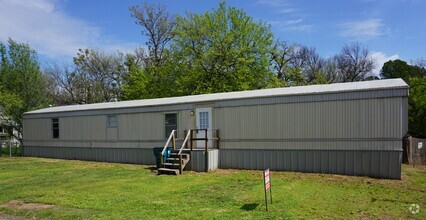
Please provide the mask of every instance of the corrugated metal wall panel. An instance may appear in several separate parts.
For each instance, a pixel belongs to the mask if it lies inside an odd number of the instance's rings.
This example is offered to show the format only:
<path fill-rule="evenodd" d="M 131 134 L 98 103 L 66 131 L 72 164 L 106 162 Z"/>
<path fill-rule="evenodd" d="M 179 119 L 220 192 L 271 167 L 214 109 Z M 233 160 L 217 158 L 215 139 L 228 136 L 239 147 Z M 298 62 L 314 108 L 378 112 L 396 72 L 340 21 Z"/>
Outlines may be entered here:
<path fill-rule="evenodd" d="M 161 111 L 156 113 L 149 113 L 127 114 L 123 114 L 118 116 L 119 126 L 120 126 L 119 133 L 119 140 L 154 140 L 165 139 L 164 119 L 164 115 Z"/>
<path fill-rule="evenodd" d="M 291 103 L 314 102 L 349 100 L 372 99 L 377 99 L 389 97 L 408 97 L 408 88 L 402 88 L 400 89 L 375 90 L 358 92 L 347 92 L 323 94 L 309 94 L 293 96 L 285 96 L 241 99 L 233 100 L 215 101 L 214 107 L 229 107 L 236 106 L 265 105 L 283 103 Z M 37 114 L 25 115 L 24 119 L 37 118 L 65 117 L 76 116 L 105 115 L 114 114 L 126 114 L 148 112 L 164 112 L 171 111 L 192 110 L 194 104 L 203 104 L 201 103 L 191 103 L 187 104 L 167 105 L 158 106 L 136 107 L 111 109 L 82 111 L 62 112 L 55 113 Z"/>
<path fill-rule="evenodd" d="M 185 168 L 185 170 L 190 170 L 200 172 L 205 172 L 206 161 L 205 160 L 205 151 L 191 151 L 191 158 L 188 164 Z M 213 170 L 218 168 L 219 166 L 219 150 L 215 149 L 213 149 L 208 151 L 208 171 Z"/>
<path fill-rule="evenodd" d="M 36 146 L 57 147 L 77 147 L 100 148 L 146 148 L 163 147 L 165 143 L 162 139 L 157 141 L 152 141 L 148 142 L 140 141 L 131 141 L 127 142 L 121 141 L 28 141 L 24 142 L 24 145 L 29 147 L 33 146 L 38 147 Z"/>
<path fill-rule="evenodd" d="M 127 114 L 118 115 L 118 128 L 107 128 L 106 119 L 106 115 L 100 116 L 85 116 L 67 117 L 59 118 L 60 130 L 60 139 L 52 139 L 51 122 L 51 118 L 37 119 L 25 119 L 24 138 L 24 143 L 29 146 L 60 146 L 68 147 L 73 145 L 78 146 L 89 146 L 98 145 L 97 142 L 104 142 L 100 145 L 109 145 L 106 147 L 117 147 L 117 145 L 128 145 L 128 141 L 132 146 L 137 141 L 145 141 L 165 144 L 164 112 L 158 112 L 154 113 L 149 113 Z M 183 130 L 193 128 L 195 123 L 194 117 L 190 115 L 190 109 L 178 112 L 178 129 Z M 149 148 L 155 147 L 151 144 L 140 144 L 136 147 Z M 82 142 L 72 144 L 71 142 Z M 37 141 L 37 143 L 32 142 Z"/>
<path fill-rule="evenodd" d="M 373 140 L 375 139 L 360 140 L 346 139 L 348 140 L 340 139 L 335 140 L 329 139 L 322 140 L 320 139 L 311 139 L 313 140 L 305 139 L 292 139 L 272 140 L 258 141 L 257 139 L 251 140 L 246 139 L 242 140 L 237 140 L 233 141 L 227 140 L 223 140 L 221 143 L 220 149 L 281 149 L 308 150 L 395 150 L 399 151 L 402 150 L 402 144 L 401 140 Z"/>
<path fill-rule="evenodd" d="M 59 134 L 60 139 L 67 140 L 106 140 L 106 116 L 82 116 L 80 117 L 69 117 L 59 118 L 59 130 L 60 136 Z"/>
<path fill-rule="evenodd" d="M 379 90 L 373 91 L 351 92 L 347 92 L 324 94 L 312 94 L 292 96 L 272 97 L 258 98 L 235 100 L 218 101 L 215 103 L 215 107 L 233 107 L 237 106 L 258 105 L 265 105 L 281 103 L 291 103 L 314 102 L 332 101 L 345 100 L 373 99 L 377 99 L 389 97 L 403 97 L 408 96 L 408 89 L 404 88 L 404 89 Z"/>
<path fill-rule="evenodd" d="M 350 175 L 369 176 L 379 178 L 383 178 L 400 179 L 401 171 L 400 167 L 401 161 L 401 156 L 402 152 L 398 151 L 346 151 L 292 150 L 222 150 L 220 152 L 220 168 L 229 169 L 257 169 L 259 170 L 269 168 L 272 170 L 281 170 L 303 172 L 313 172 L 328 173 Z M 251 155 L 255 155 L 254 159 Z"/>
<path fill-rule="evenodd" d="M 26 119 L 24 120 L 23 133 L 23 139 L 26 140 L 43 140 L 50 139 L 52 138 L 51 127 L 51 119 L 49 118 L 43 118 L 39 119 Z"/>
<path fill-rule="evenodd" d="M 217 119 L 222 139 L 239 139 L 298 138 L 402 138 L 401 133 L 401 110 L 402 100 L 399 98 L 384 98 L 373 100 L 356 100 L 332 102 L 279 104 L 275 105 L 249 106 L 230 107 L 217 109 Z"/>
<path fill-rule="evenodd" d="M 94 161 L 109 162 L 130 163 L 150 165 L 155 165 L 155 158 L 152 149 L 128 148 L 87 148 L 75 147 L 71 148 L 63 147 L 32 147 L 24 146 L 25 150 L 25 156 L 38 157 L 42 157 L 64 159 L 87 160 Z"/>

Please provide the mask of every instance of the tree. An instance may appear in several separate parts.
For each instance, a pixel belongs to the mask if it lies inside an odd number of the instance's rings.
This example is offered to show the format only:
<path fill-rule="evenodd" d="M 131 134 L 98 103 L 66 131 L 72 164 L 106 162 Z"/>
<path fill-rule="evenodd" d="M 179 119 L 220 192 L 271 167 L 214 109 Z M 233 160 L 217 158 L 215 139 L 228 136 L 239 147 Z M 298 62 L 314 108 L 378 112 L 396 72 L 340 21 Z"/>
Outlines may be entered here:
<path fill-rule="evenodd" d="M 51 65 L 44 69 L 45 73 L 49 76 L 49 80 L 54 83 L 54 87 L 50 89 L 50 93 L 55 101 L 57 105 L 84 104 L 92 103 L 107 102 L 111 101 L 115 99 L 119 100 L 124 99 L 123 86 L 123 79 L 127 71 L 124 64 L 124 55 L 120 52 L 108 54 L 100 50 L 88 49 L 83 50 L 81 48 L 73 60 L 74 64 L 70 66 L 66 65 L 62 66 L 56 65 Z"/>
<path fill-rule="evenodd" d="M 426 76 L 421 77 L 416 77 L 410 78 L 409 108 L 409 134 L 413 135 L 413 136 L 426 138 L 426 80 Z"/>
<path fill-rule="evenodd" d="M 369 55 L 369 51 L 365 48 L 362 48 L 359 43 L 353 43 L 350 45 L 346 45 L 342 48 L 341 52 L 334 57 L 337 67 L 338 81 L 342 82 L 346 82 L 361 81 L 366 80 L 370 75 L 375 67 L 375 62 L 373 58 Z"/>
<path fill-rule="evenodd" d="M 147 39 L 146 43 L 147 48 L 137 48 L 134 55 L 128 55 L 126 59 L 126 65 L 128 69 L 128 75 L 124 80 L 124 90 L 126 99 L 139 99 L 164 97 L 180 95 L 178 91 L 182 91 L 177 87 L 178 73 L 175 68 L 179 65 L 169 50 L 169 45 L 174 36 L 177 23 L 175 16 L 167 12 L 165 6 L 161 4 L 154 5 L 145 2 L 138 6 L 133 6 L 129 8 L 132 17 L 136 19 L 136 23 L 142 26 L 142 33 Z"/>
<path fill-rule="evenodd" d="M 0 42 L 0 54 L 1 58 L 0 65 L 0 112 L 3 112 L 0 116 L 4 122 L 4 126 L 10 131 L 8 132 L 22 143 L 22 121 L 23 113 L 29 111 L 45 107 L 47 107 L 49 101 L 46 96 L 46 79 L 40 70 L 37 54 L 28 44 L 18 43 L 10 39 L 6 43 Z M 12 132 L 15 129 L 16 133 Z"/>
<path fill-rule="evenodd" d="M 300 85 L 329 83 L 327 76 L 324 75 L 326 61 L 320 57 L 315 48 L 305 46 L 298 44 L 290 44 L 278 41 L 271 52 L 273 69 L 279 80 L 281 80 L 285 86 Z"/>
<path fill-rule="evenodd" d="M 295 46 L 286 42 L 281 41 L 277 41 L 271 51 L 271 60 L 274 71 L 280 81 L 285 82 L 284 85 L 290 81 L 289 76 L 288 70 L 289 66 L 291 60 L 294 59 L 294 54 Z"/>
<path fill-rule="evenodd" d="M 426 126 L 425 128 L 426 120 L 426 70 L 422 63 L 421 59 L 420 59 L 412 65 L 407 64 L 407 62 L 400 60 L 389 61 L 384 64 L 381 70 L 381 74 L 383 78 L 401 78 L 407 82 L 410 86 L 409 97 L 409 134 L 418 137 L 426 137 Z"/>
<path fill-rule="evenodd" d="M 416 67 L 410 66 L 412 65 L 407 64 L 407 62 L 397 59 L 398 60 L 391 61 L 391 60 L 385 63 L 384 64 L 381 70 L 381 77 L 384 78 L 401 78 L 405 80 L 407 82 L 409 81 L 409 77 L 412 77 L 414 72 L 411 71 Z"/>
<path fill-rule="evenodd" d="M 145 42 L 148 48 L 148 53 L 143 50 L 139 54 L 145 63 L 145 65 L 159 66 L 165 62 L 165 58 L 167 46 L 170 41 L 174 36 L 175 32 L 176 22 L 175 16 L 168 13 L 165 6 L 161 4 L 155 5 L 151 5 L 145 2 L 140 5 L 141 6 L 136 5 L 129 8 L 132 17 L 136 19 L 136 24 L 143 26 L 142 34 L 146 36 L 149 39 Z"/>
<path fill-rule="evenodd" d="M 195 94 L 257 89 L 266 87 L 272 77 L 272 73 L 270 69 L 270 53 L 273 41 L 273 35 L 268 26 L 261 22 L 257 23 L 243 11 L 232 7 L 227 7 L 225 3 L 221 2 L 219 8 L 203 14 L 188 13 L 186 17 L 178 17 L 176 35 L 172 40 L 173 57 L 177 59 L 176 66 L 181 75 L 179 85 L 182 86 L 182 94 Z"/>
<path fill-rule="evenodd" d="M 144 70 L 143 70 L 137 57 L 137 56 L 130 54 L 126 56 L 125 66 L 127 67 L 128 72 L 123 80 L 124 80 L 123 90 L 124 94 L 126 100 L 131 100 L 145 98 L 149 98 L 148 88 L 150 84 L 149 83 L 151 80 Z"/>
<path fill-rule="evenodd" d="M 122 91 L 123 78 L 126 73 L 125 66 L 124 67 L 125 58 L 123 54 L 119 52 L 115 53 L 107 54 L 101 50 L 87 49 L 84 50 L 80 49 L 76 57 L 73 58 L 74 66 L 74 71 L 77 76 L 80 77 L 80 81 L 83 83 L 82 88 L 87 90 L 87 98 L 86 103 L 103 102 L 107 102 L 116 99 L 121 100 L 124 95 Z"/>

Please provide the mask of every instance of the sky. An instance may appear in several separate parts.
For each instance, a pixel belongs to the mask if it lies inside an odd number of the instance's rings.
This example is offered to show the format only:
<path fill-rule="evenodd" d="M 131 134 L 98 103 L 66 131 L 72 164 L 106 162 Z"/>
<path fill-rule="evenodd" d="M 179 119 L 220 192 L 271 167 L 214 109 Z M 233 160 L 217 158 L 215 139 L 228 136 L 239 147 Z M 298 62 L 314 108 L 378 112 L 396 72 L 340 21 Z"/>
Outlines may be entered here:
<path fill-rule="evenodd" d="M 367 48 L 377 63 L 376 74 L 385 61 L 399 59 L 408 61 L 426 57 L 426 0 L 293 0 L 233 0 L 227 1 L 228 5 L 242 9 L 256 21 L 263 21 L 270 25 L 276 39 L 303 44 L 315 48 L 322 57 L 330 57 L 339 52 L 343 45 L 357 41 Z M 5 42 L 9 37 L 17 41 L 27 43 L 38 52 L 42 65 L 53 63 L 71 63 L 79 48 L 94 48 L 112 52 L 116 51 L 129 52 L 137 47 L 144 46 L 145 39 L 141 34 L 141 28 L 130 15 L 128 7 L 142 3 L 142 0 L 0 0 L 0 41 Z M 208 0 L 153 0 L 149 2 L 154 4 L 159 3 L 165 4 L 169 12 L 184 16 L 186 12 L 202 13 L 218 7 L 220 1 Z"/>

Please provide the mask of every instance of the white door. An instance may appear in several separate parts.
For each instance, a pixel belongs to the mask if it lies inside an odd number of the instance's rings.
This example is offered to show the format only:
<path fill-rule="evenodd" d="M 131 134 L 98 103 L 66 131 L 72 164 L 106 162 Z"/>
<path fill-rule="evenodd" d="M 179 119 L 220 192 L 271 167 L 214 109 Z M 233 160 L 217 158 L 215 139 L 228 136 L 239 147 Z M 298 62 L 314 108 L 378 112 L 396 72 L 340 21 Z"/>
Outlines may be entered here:
<path fill-rule="evenodd" d="M 207 132 L 207 137 L 210 139 L 212 137 L 212 108 L 196 108 L 196 128 L 199 129 L 209 129 Z M 197 145 L 196 143 L 197 148 L 205 148 L 205 141 L 197 141 Z M 198 131 L 197 135 L 197 138 L 204 138 L 205 136 L 205 131 Z M 211 148 L 213 142 L 210 140 L 208 142 L 208 147 Z"/>

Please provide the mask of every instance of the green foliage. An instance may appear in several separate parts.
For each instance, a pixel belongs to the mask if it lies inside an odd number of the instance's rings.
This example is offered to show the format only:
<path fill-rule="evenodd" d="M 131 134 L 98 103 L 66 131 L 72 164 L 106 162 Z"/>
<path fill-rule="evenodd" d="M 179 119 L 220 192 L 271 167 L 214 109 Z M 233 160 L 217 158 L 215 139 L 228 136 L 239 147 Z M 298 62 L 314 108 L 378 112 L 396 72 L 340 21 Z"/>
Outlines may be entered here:
<path fill-rule="evenodd" d="M 259 89 L 268 86 L 271 76 L 269 51 L 271 50 L 273 39 L 273 35 L 268 26 L 263 23 L 254 22 L 252 18 L 243 11 L 233 7 L 229 7 L 223 2 L 221 2 L 219 8 L 203 14 L 188 13 L 186 17 L 178 17 L 176 35 L 174 38 L 171 46 L 177 70 L 181 75 L 179 85 L 182 86 L 180 90 L 185 94 L 194 94 L 223 92 L 241 90 Z"/>
<path fill-rule="evenodd" d="M 101 50 L 89 49 L 84 50 L 80 49 L 76 56 L 73 58 L 74 66 L 74 76 L 76 79 L 76 87 L 73 91 L 85 91 L 77 95 L 81 95 L 81 103 L 90 103 L 107 102 L 116 98 L 120 101 L 124 95 L 122 93 L 122 80 L 126 72 L 124 66 L 124 55 L 120 52 L 108 54 Z"/>
<path fill-rule="evenodd" d="M 423 68 L 418 66 L 412 65 L 407 64 L 407 62 L 397 59 L 398 60 L 391 60 L 385 63 L 384 64 L 381 70 L 381 74 L 383 78 L 400 78 L 404 79 L 408 84 L 411 77 L 426 76 L 426 70 Z"/>
<path fill-rule="evenodd" d="M 27 203 L 39 203 L 56 205 L 50 209 L 11 209 L 0 206 L 0 212 L 14 216 L 22 216 L 29 219 L 218 219 L 359 219 L 426 219 L 426 214 L 423 210 L 426 205 L 426 168 L 413 168 L 403 165 L 402 169 L 403 175 L 402 180 L 383 180 L 370 178 L 323 174 L 311 174 L 292 172 L 271 172 L 273 202 L 269 207 L 269 213 L 265 212 L 262 172 L 250 170 L 218 170 L 208 173 L 186 172 L 180 176 L 159 176 L 148 166 L 36 158 L 4 158 L 0 159 L 0 166 L 4 168 L 0 174 L 0 204 L 4 204 L 12 200 L 21 200 Z M 409 206 L 413 203 L 419 204 L 421 209 L 419 214 L 414 215 L 409 212 Z"/>
<path fill-rule="evenodd" d="M 125 65 L 127 68 L 128 72 L 123 80 L 124 80 L 123 91 L 125 95 L 124 99 L 129 100 L 131 100 L 144 98 L 148 96 L 147 91 L 147 87 L 149 86 L 148 81 L 148 76 L 142 69 L 138 64 L 137 59 L 135 56 L 128 54 L 126 57 Z"/>
<path fill-rule="evenodd" d="M 382 77 L 387 78 L 401 78 L 408 83 L 410 87 L 409 98 L 409 134 L 418 137 L 426 137 L 426 74 L 426 70 L 424 66 L 410 65 L 406 62 L 401 60 L 395 60 L 393 61 L 389 61 L 384 64 L 381 70 Z"/>
<path fill-rule="evenodd" d="M 0 42 L 0 54 L 1 58 L 0 67 L 0 111 L 3 112 L 1 116 L 6 121 L 6 125 L 10 130 L 15 129 L 18 133 L 15 137 L 21 140 L 22 128 L 22 116 L 24 112 L 41 108 L 47 106 L 48 101 L 45 88 L 46 84 L 46 80 L 41 72 L 36 52 L 30 48 L 28 44 L 18 43 L 9 38 L 7 44 Z"/>
<path fill-rule="evenodd" d="M 410 134 L 416 137 L 421 137 L 426 138 L 426 77 L 415 77 L 410 78 L 410 82 L 409 105 L 409 134 Z"/>

